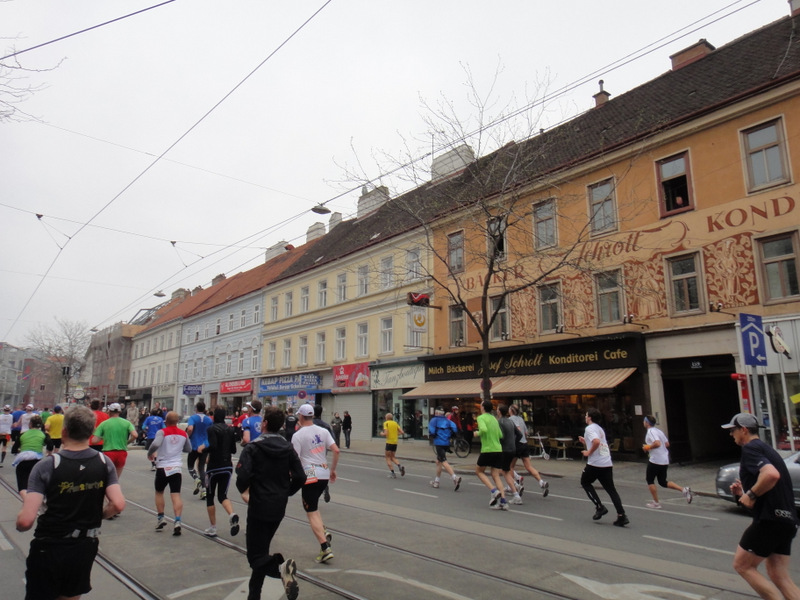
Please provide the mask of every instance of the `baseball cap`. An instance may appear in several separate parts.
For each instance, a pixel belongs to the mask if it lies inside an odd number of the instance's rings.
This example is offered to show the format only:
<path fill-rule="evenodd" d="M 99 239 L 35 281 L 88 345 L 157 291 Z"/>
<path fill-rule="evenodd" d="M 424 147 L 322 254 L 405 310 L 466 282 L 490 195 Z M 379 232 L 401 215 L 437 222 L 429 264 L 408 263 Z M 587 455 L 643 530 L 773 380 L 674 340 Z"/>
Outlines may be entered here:
<path fill-rule="evenodd" d="M 108 407 L 109 412 L 117 412 L 121 411 L 121 407 L 120 404 L 115 402 L 116 403 L 111 403 Z"/>
<path fill-rule="evenodd" d="M 33 410 L 32 409 L 35 407 L 31 404 L 27 404 L 29 405 L 26 405 L 26 410 L 29 409 Z"/>
<path fill-rule="evenodd" d="M 445 412 L 443 407 L 441 406 L 437 406 L 435 409 L 435 414 L 439 415 L 443 415 Z"/>
<path fill-rule="evenodd" d="M 303 404 L 298 410 L 298 414 L 303 416 L 310 417 L 314 417 L 314 408 L 309 404 Z"/>
<path fill-rule="evenodd" d="M 4 411 L 10 411 L 11 409 L 10 405 L 5 405 L 3 408 Z"/>
<path fill-rule="evenodd" d="M 749 413 L 738 413 L 732 418 L 730 422 L 721 426 L 723 429 L 730 429 L 736 427 L 752 428 L 760 426 L 759 425 L 757 418 L 753 415 Z"/>

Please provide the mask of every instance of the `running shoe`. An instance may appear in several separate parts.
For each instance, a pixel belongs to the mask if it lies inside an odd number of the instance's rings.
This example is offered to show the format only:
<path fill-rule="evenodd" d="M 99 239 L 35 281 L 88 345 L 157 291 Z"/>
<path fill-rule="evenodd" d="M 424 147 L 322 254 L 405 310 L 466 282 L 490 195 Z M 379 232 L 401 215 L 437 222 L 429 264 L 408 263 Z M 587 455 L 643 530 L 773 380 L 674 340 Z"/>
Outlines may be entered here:
<path fill-rule="evenodd" d="M 495 490 L 495 491 L 491 493 L 491 496 L 489 506 L 493 507 L 499 502 L 497 501 L 501 499 L 501 494 L 499 490 Z"/>
<path fill-rule="evenodd" d="M 324 529 L 325 536 L 327 541 L 329 545 L 330 544 L 332 543 L 332 534 L 326 529 Z"/>
<path fill-rule="evenodd" d="M 324 563 L 328 561 L 334 557 L 331 547 L 326 548 L 321 550 L 315 559 L 316 563 Z"/>
<path fill-rule="evenodd" d="M 694 494 L 692 491 L 690 487 L 684 487 L 682 491 L 683 494 L 687 501 L 687 503 L 691 504 L 693 499 Z"/>
<path fill-rule="evenodd" d="M 155 531 L 160 532 L 164 529 L 167 523 L 166 519 L 162 516 L 157 518 L 157 524 L 155 528 Z"/>
<path fill-rule="evenodd" d="M 462 480 L 462 479 L 459 475 L 454 481 L 454 491 L 458 491 L 460 487 Z"/>
<path fill-rule="evenodd" d="M 199 478 L 195 478 L 194 482 L 194 486 L 193 495 L 198 495 L 202 486 L 202 482 Z"/>
<path fill-rule="evenodd" d="M 155 471 L 157 470 L 156 465 L 157 464 L 153 461 L 151 461 L 151 471 Z"/>
<path fill-rule="evenodd" d="M 402 465 L 398 465 L 399 470 L 401 475 L 401 477 L 405 476 L 405 467 Z"/>
<path fill-rule="evenodd" d="M 182 522 L 178 521 L 174 524 L 173 532 L 172 536 L 180 536 L 181 534 L 181 523 Z"/>
<path fill-rule="evenodd" d="M 547 497 L 549 494 L 549 483 L 543 480 L 540 480 L 539 484 L 543 491 L 543 498 Z"/>
<path fill-rule="evenodd" d="M 235 536 L 239 533 L 240 529 L 239 520 L 239 516 L 236 514 L 232 514 L 229 519 L 230 531 L 230 536 Z"/>
<path fill-rule="evenodd" d="M 499 510 L 502 511 L 508 511 L 508 502 L 503 498 L 502 498 L 498 506 Z"/>
<path fill-rule="evenodd" d="M 658 502 L 652 501 L 646 503 L 647 508 L 657 509 L 661 509 L 662 505 Z"/>
<path fill-rule="evenodd" d="M 330 487 L 326 486 L 323 493 L 323 498 L 325 503 L 329 503 L 331 498 L 329 488 Z"/>
<path fill-rule="evenodd" d="M 393 471 L 388 475 L 386 476 L 389 478 L 396 479 L 396 475 Z"/>
<path fill-rule="evenodd" d="M 613 523 L 614 526 L 623 527 L 629 524 L 629 520 L 626 515 L 622 514 L 624 515 L 619 515 L 618 517 Z"/>
<path fill-rule="evenodd" d="M 211 526 L 207 528 L 206 528 L 203 533 L 208 537 L 217 537 L 217 531 L 215 526 Z"/>
<path fill-rule="evenodd" d="M 515 495 L 511 501 L 511 504 L 518 505 L 522 505 L 523 503 L 522 499 L 519 495 Z"/>
<path fill-rule="evenodd" d="M 207 491 L 203 488 L 200 494 L 199 500 L 205 500 L 207 496 Z"/>
<path fill-rule="evenodd" d="M 608 513 L 608 509 L 602 505 L 601 506 L 597 508 L 595 513 L 592 518 L 594 519 L 592 520 L 598 520 Z"/>
<path fill-rule="evenodd" d="M 524 494 L 525 487 L 521 480 L 516 485 L 516 494 L 520 495 L 520 496 Z"/>
<path fill-rule="evenodd" d="M 280 573 L 286 596 L 288 600 L 296 600 L 298 596 L 299 590 L 295 576 L 297 569 L 295 561 L 292 559 L 287 559 L 280 567 Z"/>
<path fill-rule="evenodd" d="M 430 483 L 431 487 L 435 488 L 439 488 L 440 486 L 440 482 L 438 481 L 431 481 Z"/>

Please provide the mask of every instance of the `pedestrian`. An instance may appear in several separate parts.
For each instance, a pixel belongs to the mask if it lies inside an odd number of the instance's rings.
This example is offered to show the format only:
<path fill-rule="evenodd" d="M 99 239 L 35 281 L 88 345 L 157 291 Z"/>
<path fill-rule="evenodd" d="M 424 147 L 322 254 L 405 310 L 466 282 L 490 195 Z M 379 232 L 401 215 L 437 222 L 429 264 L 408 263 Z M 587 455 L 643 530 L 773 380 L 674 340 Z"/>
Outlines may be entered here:
<path fill-rule="evenodd" d="M 43 419 L 45 431 L 50 437 L 52 441 L 54 449 L 57 452 L 60 447 L 62 442 L 62 430 L 64 417 L 63 410 L 60 405 L 56 405 L 52 414 L 47 419 Z"/>
<path fill-rule="evenodd" d="M 135 402 L 131 401 L 128 405 L 126 412 L 126 419 L 136 428 L 138 427 L 139 419 L 139 411 Z"/>
<path fill-rule="evenodd" d="M 454 492 L 459 490 L 462 478 L 456 475 L 452 467 L 447 460 L 447 449 L 449 449 L 451 438 L 457 434 L 457 429 L 454 423 L 444 417 L 445 412 L 443 407 L 436 407 L 434 414 L 434 418 L 430 420 L 428 425 L 429 433 L 432 437 L 436 455 L 436 472 L 434 480 L 431 481 L 431 486 L 438 489 L 440 485 L 440 477 L 443 469 L 449 474 L 454 484 Z"/>
<path fill-rule="evenodd" d="M 153 408 L 150 412 L 151 414 L 145 420 L 142 427 L 145 438 L 145 442 L 144 444 L 145 450 L 147 453 L 158 431 L 164 427 L 164 420 L 161 415 L 161 411 L 157 408 Z M 156 471 L 156 463 L 153 458 L 151 461 L 151 471 Z"/>
<path fill-rule="evenodd" d="M 352 426 L 352 419 L 350 413 L 345 409 L 343 416 L 342 430 L 344 434 L 345 438 L 345 444 L 347 449 L 351 448 L 350 447 L 351 436 Z"/>
<path fill-rule="evenodd" d="M 652 496 L 653 500 L 647 503 L 647 507 L 655 509 L 662 509 L 655 483 L 656 479 L 661 487 L 680 491 L 689 504 L 693 499 L 693 493 L 690 487 L 683 487 L 674 482 L 666 480 L 669 463 L 669 442 L 667 436 L 656 425 L 656 418 L 652 415 L 646 415 L 643 421 L 646 431 L 645 443 L 642 447 L 643 451 L 650 453 L 646 474 L 646 482 Z"/>
<path fill-rule="evenodd" d="M 24 413 L 19 417 L 18 426 L 21 434 L 28 430 L 30 426 L 30 421 L 33 416 L 37 414 L 34 410 L 34 406 L 31 404 L 27 404 Z"/>
<path fill-rule="evenodd" d="M 490 508 L 507 511 L 508 507 L 501 476 L 503 464 L 503 455 L 501 443 L 502 432 L 498 422 L 492 412 L 492 401 L 484 400 L 481 404 L 481 413 L 477 418 L 477 427 L 476 432 L 481 442 L 481 450 L 477 462 L 475 472 L 480 481 L 490 490 Z M 488 467 L 490 469 L 491 481 L 485 472 Z"/>
<path fill-rule="evenodd" d="M 298 410 L 300 428 L 293 437 L 291 443 L 301 462 L 307 478 L 302 489 L 302 501 L 312 532 L 319 543 L 321 549 L 315 560 L 319 563 L 324 563 L 333 558 L 331 543 L 332 537 L 325 527 L 319 508 L 319 498 L 328 484 L 336 481 L 336 468 L 339 457 L 339 448 L 334 442 L 332 435 L 326 429 L 314 424 L 314 408 L 309 404 L 304 404 Z M 332 450 L 332 462 L 328 463 L 326 457 L 326 450 Z"/>
<path fill-rule="evenodd" d="M 474 433 L 477 427 L 476 423 L 475 418 L 472 413 L 466 413 L 463 424 L 463 432 L 464 438 L 467 442 L 469 446 L 471 446 L 474 438 Z"/>
<path fill-rule="evenodd" d="M 247 414 L 246 418 L 242 420 L 242 438 L 241 445 L 246 446 L 252 440 L 254 440 L 260 436 L 262 428 L 261 422 L 262 418 L 260 414 L 263 407 L 262 402 L 256 399 L 246 403 L 245 410 Z"/>
<path fill-rule="evenodd" d="M 393 467 L 395 464 L 400 472 L 402 478 L 405 474 L 405 467 L 398 461 L 396 457 L 399 435 L 405 435 L 405 433 L 398 423 L 394 421 L 393 413 L 386 413 L 382 431 L 379 435 L 386 437 L 385 452 L 385 457 L 386 463 L 390 471 L 389 478 L 397 478 Z"/>
<path fill-rule="evenodd" d="M 19 492 L 24 501 L 26 495 L 29 481 L 29 476 L 35 465 L 43 458 L 45 450 L 49 454 L 53 449 L 52 442 L 44 430 L 44 426 L 39 415 L 35 413 L 29 421 L 29 428 L 19 436 L 19 451 L 12 464 L 16 469 L 16 475 Z"/>
<path fill-rule="evenodd" d="M 165 517 L 165 501 L 164 492 L 168 485 L 170 489 L 170 498 L 174 513 L 173 536 L 181 536 L 181 520 L 183 504 L 181 496 L 182 476 L 181 470 L 182 460 L 182 453 L 187 453 L 191 451 L 191 445 L 187 433 L 178 427 L 179 415 L 173 411 L 169 411 L 166 416 L 164 428 L 159 430 L 149 448 L 147 456 L 151 462 L 156 454 L 156 473 L 154 482 L 155 496 L 155 503 L 157 514 L 156 532 L 162 532 L 167 524 Z"/>
<path fill-rule="evenodd" d="M 593 485 L 594 481 L 599 481 L 604 490 L 608 493 L 617 512 L 617 518 L 612 524 L 621 528 L 630 523 L 625 513 L 622 503 L 613 481 L 613 465 L 605 433 L 598 423 L 601 418 L 601 412 L 595 408 L 589 408 L 585 414 L 586 429 L 583 436 L 579 436 L 579 441 L 584 445 L 583 456 L 587 457 L 587 463 L 581 475 L 581 485 L 594 505 L 596 510 L 592 518 L 598 520 L 608 513 L 608 509 L 603 505 Z"/>
<path fill-rule="evenodd" d="M 287 408 L 287 413 L 285 418 L 284 427 L 284 434 L 287 441 L 291 442 L 292 437 L 297 429 L 298 421 L 297 417 L 294 414 L 294 410 L 291 406 Z"/>
<path fill-rule="evenodd" d="M 340 441 L 343 421 L 340 416 L 338 412 L 334 412 L 334 414 L 330 424 L 333 431 L 334 440 L 338 447 L 341 445 Z"/>
<path fill-rule="evenodd" d="M 527 442 L 527 428 L 523 419 L 519 414 L 519 408 L 512 404 L 509 408 L 510 415 L 509 418 L 515 425 L 520 434 L 516 446 L 515 457 L 511 465 L 511 469 L 512 475 L 516 475 L 515 468 L 518 460 L 521 460 L 526 471 L 537 480 L 542 491 L 542 496 L 547 497 L 549 493 L 549 483 L 543 479 L 537 469 L 533 467 L 530 456 L 530 447 Z M 518 481 L 520 497 L 524 492 L 524 479 L 520 475 Z"/>
<path fill-rule="evenodd" d="M 5 405 L 2 412 L 0 415 L 0 445 L 2 448 L 0 455 L 0 467 L 2 467 L 7 453 L 7 445 L 11 437 L 11 431 L 13 424 L 13 418 L 11 412 L 11 405 Z"/>
<path fill-rule="evenodd" d="M 241 425 L 244 420 L 247 416 L 245 413 L 239 410 L 235 410 L 232 422 L 232 426 L 234 430 L 234 437 L 237 442 L 241 442 L 242 438 L 242 429 Z"/>
<path fill-rule="evenodd" d="M 521 434 L 514 423 L 508 417 L 508 406 L 504 404 L 500 404 L 497 409 L 500 416 L 498 421 L 502 434 L 501 441 L 502 455 L 502 476 L 505 481 L 504 492 L 514 494 L 509 503 L 517 505 L 523 504 L 521 497 L 524 487 L 522 483 L 518 483 L 514 480 L 512 465 L 516 455 L 516 449 L 521 439 Z"/>
<path fill-rule="evenodd" d="M 118 478 L 120 478 L 127 460 L 127 444 L 136 439 L 137 433 L 133 424 L 129 421 L 120 417 L 121 407 L 119 403 L 113 403 L 109 405 L 109 418 L 103 421 L 94 431 L 94 435 L 103 440 L 102 452 L 115 464 Z"/>
<path fill-rule="evenodd" d="M 321 416 L 323 411 L 323 408 L 321 404 L 313 404 L 314 414 L 314 418 L 313 420 L 314 424 L 325 429 L 333 436 L 333 430 L 330 424 L 323 420 Z M 322 496 L 325 503 L 329 503 L 331 499 L 330 492 L 330 486 L 326 484 Z M 325 454 L 327 459 L 327 451 L 326 449 Z"/>
<path fill-rule="evenodd" d="M 456 425 L 459 436 L 463 431 L 463 425 L 461 420 L 460 409 L 459 405 L 453 405 L 450 410 L 450 413 L 446 416 L 450 420 Z"/>
<path fill-rule="evenodd" d="M 792 580 L 789 572 L 791 548 L 798 526 L 791 479 L 784 461 L 774 449 L 760 439 L 757 419 L 750 413 L 738 413 L 722 428 L 728 429 L 736 444 L 742 447 L 739 478 L 729 489 L 738 503 L 750 510 L 753 520 L 742 536 L 736 549 L 733 564 L 734 569 L 763 599 L 800 599 L 800 590 Z M 757 569 L 764 560 L 766 564 L 767 578 Z"/>
<path fill-rule="evenodd" d="M 19 438 L 21 434 L 21 427 L 20 420 L 25 411 L 21 403 L 16 411 L 12 411 L 12 429 L 11 436 L 12 448 L 11 452 L 16 455 L 19 451 Z"/>
<path fill-rule="evenodd" d="M 101 404 L 99 400 L 92 400 L 90 403 L 90 407 L 95 417 L 95 430 L 101 423 L 109 418 L 108 413 L 101 410 Z M 90 439 L 90 447 L 96 451 L 101 452 L 103 448 L 103 440 L 93 435 Z"/>
<path fill-rule="evenodd" d="M 200 454 L 199 447 L 208 445 L 207 433 L 208 429 L 213 425 L 212 419 L 205 414 L 206 407 L 204 401 L 198 401 L 195 406 L 196 413 L 189 418 L 187 423 L 186 432 L 191 444 L 191 450 L 188 455 L 187 460 L 187 465 L 188 471 L 194 482 L 193 491 L 193 495 L 200 495 L 201 500 L 206 499 L 205 476 L 205 468 L 206 456 Z M 196 463 L 197 469 L 194 468 Z"/>
<path fill-rule="evenodd" d="M 271 542 L 284 517 L 288 498 L 304 486 L 306 475 L 292 443 L 278 433 L 284 422 L 284 415 L 278 407 L 269 406 L 265 409 L 262 423 L 263 434 L 245 447 L 236 466 L 236 485 L 248 507 L 246 538 L 247 557 L 251 572 L 247 600 L 260 600 L 264 577 L 281 578 L 288 600 L 296 600 L 299 591 L 296 579 L 296 563 L 292 558 L 285 559 L 281 553 L 270 554 Z"/>
<path fill-rule="evenodd" d="M 16 520 L 17 531 L 29 531 L 46 501 L 46 510 L 39 516 L 26 562 L 26 598 L 33 599 L 67 598 L 74 600 L 91 591 L 91 571 L 98 548 L 98 537 L 103 518 L 121 513 L 126 505 L 113 463 L 102 454 L 89 448 L 89 440 L 94 429 L 95 417 L 90 409 L 84 406 L 73 406 L 66 411 L 62 432 L 62 451 L 39 462 L 30 474 L 27 494 Z"/>
<path fill-rule="evenodd" d="M 233 431 L 225 422 L 226 411 L 224 407 L 217 405 L 213 413 L 213 424 L 207 431 L 207 445 L 201 446 L 197 449 L 202 455 L 207 456 L 206 486 L 207 492 L 206 503 L 210 525 L 204 532 L 209 537 L 217 536 L 214 498 L 215 492 L 219 501 L 229 518 L 230 533 L 233 537 L 238 534 L 240 528 L 238 515 L 234 512 L 232 504 L 227 495 L 233 470 L 232 455 L 236 453 L 236 443 Z"/>

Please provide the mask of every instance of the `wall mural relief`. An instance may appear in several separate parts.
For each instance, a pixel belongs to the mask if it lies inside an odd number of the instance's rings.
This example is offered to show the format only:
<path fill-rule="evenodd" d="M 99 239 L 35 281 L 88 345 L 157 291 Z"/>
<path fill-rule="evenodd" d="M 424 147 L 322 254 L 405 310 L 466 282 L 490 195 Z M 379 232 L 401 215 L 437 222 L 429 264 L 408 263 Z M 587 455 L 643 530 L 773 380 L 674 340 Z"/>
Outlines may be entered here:
<path fill-rule="evenodd" d="M 703 255 L 707 277 L 707 290 L 709 300 L 715 303 L 720 301 L 726 307 L 735 307 L 752 305 L 758 303 L 758 294 L 756 278 L 754 269 L 755 259 L 753 249 L 751 233 L 743 233 L 703 247 Z"/>

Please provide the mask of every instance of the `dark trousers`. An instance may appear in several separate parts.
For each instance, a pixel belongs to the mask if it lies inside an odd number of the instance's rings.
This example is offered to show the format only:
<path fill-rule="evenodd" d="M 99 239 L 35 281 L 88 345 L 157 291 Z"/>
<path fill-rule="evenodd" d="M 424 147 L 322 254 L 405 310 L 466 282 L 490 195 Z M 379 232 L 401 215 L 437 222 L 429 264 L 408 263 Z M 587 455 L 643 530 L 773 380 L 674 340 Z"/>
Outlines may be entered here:
<path fill-rule="evenodd" d="M 351 429 L 343 429 L 344 434 L 345 436 L 345 440 L 346 448 L 350 448 L 350 441 Z"/>
<path fill-rule="evenodd" d="M 249 591 L 247 600 L 260 600 L 263 584 L 265 577 L 280 578 L 280 565 L 285 561 L 281 554 L 269 554 L 271 542 L 280 525 L 281 521 L 264 521 L 248 518 L 247 522 L 246 537 L 247 559 L 252 571 L 249 583 Z"/>
<path fill-rule="evenodd" d="M 620 498 L 613 481 L 613 467 L 598 467 L 587 464 L 581 476 L 581 485 L 596 508 L 600 508 L 602 503 L 593 485 L 594 481 L 599 481 L 600 484 L 610 497 L 618 515 L 623 515 L 625 512 Z"/>

